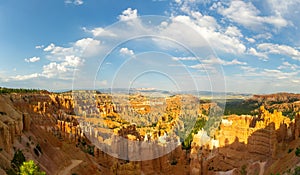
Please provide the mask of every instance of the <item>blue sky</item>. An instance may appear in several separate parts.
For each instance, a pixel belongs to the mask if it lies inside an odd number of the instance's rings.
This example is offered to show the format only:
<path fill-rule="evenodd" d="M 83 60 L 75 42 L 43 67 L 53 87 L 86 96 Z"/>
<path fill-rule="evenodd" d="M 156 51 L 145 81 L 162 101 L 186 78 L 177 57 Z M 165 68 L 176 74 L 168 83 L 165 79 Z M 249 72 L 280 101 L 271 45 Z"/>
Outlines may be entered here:
<path fill-rule="evenodd" d="M 12 87 L 37 88 L 51 90 L 89 88 L 113 88 L 118 87 L 151 88 L 171 90 L 206 90 L 256 93 L 291 92 L 299 93 L 300 87 L 300 16 L 297 8 L 300 4 L 300 0 L 266 0 L 262 2 L 257 0 L 247 1 L 233 0 L 220 1 L 214 0 L 176 0 L 172 1 L 156 0 L 100 0 L 64 0 L 47 1 L 31 0 L 27 1 L 4 0 L 0 2 L 0 86 Z"/>

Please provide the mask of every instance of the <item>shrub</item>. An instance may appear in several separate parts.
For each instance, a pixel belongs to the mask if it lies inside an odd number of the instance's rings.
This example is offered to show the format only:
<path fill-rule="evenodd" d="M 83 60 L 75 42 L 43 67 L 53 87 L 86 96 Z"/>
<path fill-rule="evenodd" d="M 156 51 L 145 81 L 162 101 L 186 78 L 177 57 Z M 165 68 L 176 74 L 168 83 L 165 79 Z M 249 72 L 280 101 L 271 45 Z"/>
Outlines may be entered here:
<path fill-rule="evenodd" d="M 25 157 L 21 150 L 17 150 L 14 155 L 13 160 L 12 158 L 11 164 L 14 170 L 18 172 L 19 170 L 19 168 L 23 163 L 24 162 L 26 161 Z"/>
<path fill-rule="evenodd" d="M 24 162 L 20 168 L 20 174 L 23 175 L 46 175 L 46 173 L 39 170 L 41 169 L 35 164 L 33 160 L 29 160 L 28 162 Z"/>
<path fill-rule="evenodd" d="M 299 157 L 300 155 L 300 148 L 298 148 L 300 147 L 296 148 L 295 155 Z"/>

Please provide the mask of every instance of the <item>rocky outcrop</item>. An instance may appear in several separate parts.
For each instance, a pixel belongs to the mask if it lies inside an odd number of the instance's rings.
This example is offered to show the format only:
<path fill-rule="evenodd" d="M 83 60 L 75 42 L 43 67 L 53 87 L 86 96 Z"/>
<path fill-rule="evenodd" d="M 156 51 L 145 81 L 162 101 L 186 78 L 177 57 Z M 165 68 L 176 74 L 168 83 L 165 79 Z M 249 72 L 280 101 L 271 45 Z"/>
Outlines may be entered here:
<path fill-rule="evenodd" d="M 22 133 L 23 127 L 22 114 L 14 109 L 12 104 L 7 96 L 0 96 L 0 113 L 1 111 L 0 118 L 0 148 L 3 148 L 7 153 L 11 153 L 13 143 L 16 136 L 20 136 Z"/>
<path fill-rule="evenodd" d="M 292 122 L 289 118 L 283 116 L 281 112 L 277 112 L 276 109 L 272 114 L 263 107 L 261 107 L 258 116 L 240 116 L 232 115 L 223 118 L 219 129 L 214 136 L 215 139 L 209 138 L 204 131 L 199 131 L 194 137 L 192 145 L 190 171 L 196 174 L 200 173 L 205 174 L 224 172 L 235 169 L 239 170 L 243 167 L 255 167 L 253 162 L 262 161 L 269 161 L 271 162 L 278 159 L 279 152 L 286 151 L 286 144 L 293 141 L 299 137 L 299 116 L 298 114 Z"/>

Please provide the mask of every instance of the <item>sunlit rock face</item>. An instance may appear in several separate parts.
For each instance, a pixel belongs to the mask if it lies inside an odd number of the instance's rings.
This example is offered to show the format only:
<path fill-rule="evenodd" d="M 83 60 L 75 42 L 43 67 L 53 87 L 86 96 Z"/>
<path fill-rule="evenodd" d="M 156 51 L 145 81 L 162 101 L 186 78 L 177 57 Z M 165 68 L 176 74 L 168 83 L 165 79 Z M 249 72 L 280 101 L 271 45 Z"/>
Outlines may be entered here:
<path fill-rule="evenodd" d="M 287 150 L 286 145 L 297 140 L 299 136 L 299 114 L 296 115 L 294 120 L 291 121 L 289 118 L 283 116 L 282 113 L 275 110 L 272 114 L 263 107 L 261 107 L 257 116 L 253 116 L 245 115 L 241 116 L 233 115 L 223 117 L 218 131 L 216 131 L 213 137 L 215 140 L 207 136 L 206 132 L 203 130 L 194 135 L 193 140 L 190 159 L 191 158 L 190 170 L 192 174 L 196 174 L 200 172 L 209 174 L 213 172 L 220 174 L 230 174 L 236 170 L 240 171 L 242 167 L 252 171 L 250 167 L 254 167 L 255 162 L 266 162 L 276 160 L 278 160 L 279 153 Z M 258 168 L 257 172 L 265 170 L 265 168 Z"/>

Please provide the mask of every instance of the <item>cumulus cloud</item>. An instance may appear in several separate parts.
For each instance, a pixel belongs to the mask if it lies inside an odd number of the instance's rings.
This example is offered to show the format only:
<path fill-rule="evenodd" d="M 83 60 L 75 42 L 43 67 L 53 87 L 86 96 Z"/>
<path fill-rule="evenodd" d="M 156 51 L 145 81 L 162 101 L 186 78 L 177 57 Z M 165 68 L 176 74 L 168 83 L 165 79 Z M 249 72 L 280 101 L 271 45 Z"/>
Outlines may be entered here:
<path fill-rule="evenodd" d="M 100 43 L 102 43 L 98 40 L 97 40 L 90 38 L 85 38 L 81 39 L 77 41 L 76 41 L 74 45 L 81 48 L 82 49 L 88 49 L 88 47 L 91 47 L 100 46 Z"/>
<path fill-rule="evenodd" d="M 282 16 L 278 15 L 268 16 L 260 16 L 260 11 L 250 2 L 245 2 L 241 0 L 234 0 L 229 3 L 229 5 L 219 5 L 217 8 L 218 13 L 219 13 L 232 21 L 242 25 L 248 28 L 257 29 L 261 28 L 264 24 L 269 24 L 274 26 L 278 28 L 286 27 L 289 23 L 289 21 L 285 20 Z"/>
<path fill-rule="evenodd" d="M 79 57 L 72 55 L 68 55 L 68 57 L 67 55 L 64 63 L 66 66 L 75 67 L 82 65 L 84 62 L 84 60 Z"/>
<path fill-rule="evenodd" d="M 137 9 L 133 9 L 129 8 L 125 10 L 124 10 L 120 16 L 119 14 L 119 20 L 121 21 L 125 21 L 137 18 Z"/>
<path fill-rule="evenodd" d="M 73 43 L 72 44 L 70 47 L 66 47 L 56 46 L 56 45 L 52 43 L 43 49 L 46 52 L 48 52 L 47 58 L 50 60 L 55 61 L 61 61 L 65 60 L 65 56 L 70 55 L 80 55 L 85 57 L 89 57 L 97 54 L 101 49 L 101 42 L 98 40 L 90 38 L 82 38 Z"/>
<path fill-rule="evenodd" d="M 68 71 L 68 69 L 65 65 L 54 62 L 49 63 L 51 64 L 45 65 L 43 67 L 43 75 L 45 75 L 45 77 L 50 78 L 58 75 L 62 73 L 64 73 Z"/>
<path fill-rule="evenodd" d="M 47 52 L 53 50 L 55 47 L 56 46 L 52 43 L 45 48 L 43 50 Z"/>
<path fill-rule="evenodd" d="M 194 30 L 198 32 L 202 37 L 208 41 L 211 47 L 215 50 L 233 54 L 242 54 L 246 51 L 246 47 L 243 43 L 242 39 L 243 35 L 240 29 L 233 25 L 227 26 L 223 24 L 219 24 L 217 19 L 213 16 L 210 16 L 208 12 L 204 14 L 199 11 L 198 4 L 208 4 L 211 2 L 204 0 L 183 0 L 177 2 L 178 9 L 174 10 L 171 18 L 173 23 L 179 22 L 185 24 Z M 186 37 L 189 42 L 187 42 L 193 44 L 197 47 L 201 46 L 201 42 L 194 38 L 198 38 L 200 37 L 195 37 L 193 33 L 189 34 L 190 33 L 185 32 L 184 37 Z M 175 27 L 171 29 L 172 24 L 168 26 L 170 29 L 166 31 L 171 34 L 174 33 L 176 34 L 176 31 L 186 31 L 181 29 L 183 27 L 172 25 Z M 222 2 L 217 2 L 219 3 L 214 3 L 210 10 L 215 10 L 222 7 Z M 182 34 L 178 35 L 172 35 L 176 38 L 182 36 Z M 185 15 L 181 15 L 183 11 Z M 177 12 L 179 9 L 181 12 Z M 223 18 L 221 22 L 224 20 Z"/>
<path fill-rule="evenodd" d="M 104 36 L 115 37 L 118 35 L 116 34 L 111 31 L 105 29 L 101 27 L 98 27 L 91 29 L 90 30 L 85 27 L 81 28 L 84 29 L 82 30 L 89 33 L 93 33 L 91 34 L 95 37 Z"/>
<path fill-rule="evenodd" d="M 68 79 L 71 74 L 75 69 L 78 66 L 82 65 L 84 61 L 84 60 L 76 56 L 72 55 L 68 56 L 67 55 L 65 61 L 59 63 L 57 62 L 52 62 L 48 64 L 43 66 L 43 71 L 42 75 L 48 78 L 56 77 L 59 78 L 64 79 Z"/>
<path fill-rule="evenodd" d="M 300 51 L 290 46 L 284 45 L 275 44 L 271 43 L 262 43 L 257 46 L 257 48 L 263 51 L 264 51 L 269 54 L 274 54 L 285 55 L 291 58 L 296 60 L 300 60 Z"/>
<path fill-rule="evenodd" d="M 134 51 L 127 48 L 122 48 L 118 51 L 123 55 L 135 56 L 134 55 Z"/>
<path fill-rule="evenodd" d="M 239 37 L 243 37 L 243 36 L 240 30 L 235 26 L 230 26 L 226 29 L 225 34 L 227 34 L 228 36 Z"/>
<path fill-rule="evenodd" d="M 46 58 L 47 58 L 52 61 L 62 61 L 64 60 L 66 55 L 74 55 L 76 51 L 75 50 L 73 47 L 66 47 L 56 46 L 55 44 L 51 43 L 51 44 L 44 48 L 43 50 L 47 53 Z"/>
<path fill-rule="evenodd" d="M 97 54 L 101 48 L 101 41 L 91 38 L 83 38 L 71 43 L 70 47 L 65 47 L 57 46 L 53 43 L 49 44 L 48 46 L 43 49 L 46 53 L 46 57 L 51 61 L 49 64 L 43 66 L 43 71 L 40 75 L 49 78 L 53 78 L 55 77 L 59 79 L 71 79 L 73 75 L 74 70 L 83 65 L 84 65 L 86 59 L 90 58 L 89 57 Z"/>
<path fill-rule="evenodd" d="M 28 58 L 24 59 L 25 61 L 26 62 L 31 63 L 36 62 L 40 60 L 40 57 L 30 57 L 32 58 Z"/>
<path fill-rule="evenodd" d="M 199 14 L 197 18 L 192 18 L 189 16 L 180 15 L 172 18 L 172 23 L 163 31 L 166 35 L 176 39 L 180 41 L 185 41 L 192 46 L 197 47 L 201 47 L 204 43 L 198 40 L 199 36 L 194 35 L 199 35 L 209 42 L 210 46 L 215 50 L 222 51 L 228 53 L 240 54 L 245 52 L 246 46 L 240 41 L 239 37 L 230 36 L 221 31 L 218 26 L 211 19 L 206 23 L 211 25 L 203 25 L 198 23 L 200 17 L 203 21 L 209 18 L 204 15 L 202 18 Z M 188 30 L 192 30 L 195 32 L 186 33 L 183 35 L 177 32 L 186 30 L 187 25 L 190 29 Z M 209 17 L 210 18 L 214 17 Z"/>
<path fill-rule="evenodd" d="M 267 54 L 261 52 L 257 52 L 257 50 L 256 49 L 251 47 L 251 48 L 248 49 L 248 54 L 258 57 L 260 60 L 267 61 L 268 59 L 268 58 Z"/>

